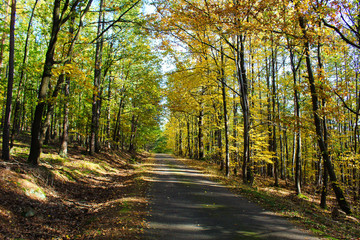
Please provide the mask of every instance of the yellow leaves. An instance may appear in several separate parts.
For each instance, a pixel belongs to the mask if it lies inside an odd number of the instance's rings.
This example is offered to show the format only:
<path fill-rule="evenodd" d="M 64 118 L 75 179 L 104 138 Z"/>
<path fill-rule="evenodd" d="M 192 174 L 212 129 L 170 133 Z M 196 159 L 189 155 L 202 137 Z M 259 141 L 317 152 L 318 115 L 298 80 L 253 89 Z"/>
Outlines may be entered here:
<path fill-rule="evenodd" d="M 72 64 L 64 64 L 66 65 L 59 66 L 53 69 L 52 68 L 52 72 L 53 76 L 58 77 L 62 74 L 66 75 L 70 75 L 75 72 L 74 67 Z"/>

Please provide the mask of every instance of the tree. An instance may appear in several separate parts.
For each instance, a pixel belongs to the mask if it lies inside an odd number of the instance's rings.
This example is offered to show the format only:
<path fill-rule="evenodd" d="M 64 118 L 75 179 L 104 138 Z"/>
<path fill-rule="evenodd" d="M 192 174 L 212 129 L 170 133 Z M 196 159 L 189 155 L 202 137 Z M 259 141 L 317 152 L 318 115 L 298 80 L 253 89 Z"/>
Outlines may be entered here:
<path fill-rule="evenodd" d="M 326 142 L 326 133 L 324 133 L 324 130 L 321 125 L 321 120 L 318 114 L 319 108 L 318 92 L 315 85 L 315 79 L 313 74 L 312 65 L 310 57 L 310 41 L 307 30 L 306 21 L 305 17 L 299 14 L 298 18 L 299 24 L 302 30 L 304 41 L 305 54 L 306 66 L 307 70 L 312 102 L 312 106 L 315 126 L 318 143 L 324 162 L 332 183 L 332 187 L 335 193 L 338 202 L 341 209 L 348 214 L 350 214 L 351 210 L 341 189 L 337 180 L 336 174 L 335 174 L 329 154 L 328 149 Z"/>
<path fill-rule="evenodd" d="M 37 166 L 39 160 L 44 138 L 42 134 L 46 128 L 46 126 L 43 126 L 42 118 L 46 107 L 46 99 L 48 96 L 50 80 L 52 75 L 52 70 L 55 63 L 55 51 L 58 40 L 58 36 L 60 32 L 62 26 L 69 20 L 76 10 L 77 7 L 81 1 L 77 0 L 73 1 L 71 5 L 68 1 L 63 4 L 62 9 L 61 6 L 62 0 L 54 0 L 53 6 L 52 21 L 52 27 L 49 44 L 47 49 L 41 83 L 39 87 L 38 98 L 38 102 L 36 106 L 31 132 L 31 142 L 30 153 L 28 158 L 28 162 L 33 165 Z M 49 122 L 49 118 L 47 118 L 47 122 Z M 68 8 L 69 8 L 69 12 L 67 13 Z M 58 86 L 59 89 L 59 83 Z"/>
<path fill-rule="evenodd" d="M 16 0 L 12 0 L 11 3 L 11 14 L 10 25 L 9 54 L 9 72 L 7 92 L 6 108 L 3 132 L 3 138 L 2 157 L 5 161 L 10 159 L 10 123 L 11 117 L 12 99 L 12 95 L 14 79 L 14 62 L 15 40 L 15 28 L 16 6 Z"/>

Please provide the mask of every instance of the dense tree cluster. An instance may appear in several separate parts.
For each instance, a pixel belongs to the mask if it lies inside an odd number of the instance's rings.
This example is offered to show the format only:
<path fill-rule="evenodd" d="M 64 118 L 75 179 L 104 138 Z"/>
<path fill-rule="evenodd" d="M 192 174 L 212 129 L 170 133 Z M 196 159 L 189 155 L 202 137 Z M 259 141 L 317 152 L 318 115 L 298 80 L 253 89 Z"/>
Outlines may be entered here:
<path fill-rule="evenodd" d="M 15 136 L 22 132 L 31 132 L 31 144 L 28 162 L 36 166 L 39 162 L 42 146 L 51 141 L 60 143 L 59 154 L 66 157 L 69 142 L 86 147 L 91 154 L 107 148 L 132 150 L 147 148 L 148 143 L 155 140 L 159 131 L 161 109 L 160 105 L 161 95 L 160 87 L 161 79 L 161 65 L 159 55 L 151 48 L 151 41 L 143 27 L 142 12 L 143 3 L 139 0 L 112 1 L 108 0 L 95 1 L 91 0 L 58 0 L 48 1 L 34 0 L 28 1 L 2 0 L 0 4 L 0 27 L 1 31 L 0 54 L 0 92 L 4 96 L 8 93 L 14 93 L 1 101 L 2 123 L 4 123 L 3 158 L 9 160 L 9 151 Z M 13 81 L 13 91 L 7 84 Z M 13 43 L 8 45 L 9 39 Z M 8 105 L 4 107 L 7 99 Z"/>
<path fill-rule="evenodd" d="M 351 212 L 348 200 L 352 198 L 358 201 L 360 193 L 359 136 L 358 126 L 360 105 L 359 86 L 359 2 L 342 0 L 314 1 L 251 1 L 234 0 L 228 1 L 196 0 L 166 1 L 154 1 L 157 11 L 153 14 L 154 26 L 162 39 L 163 47 L 173 54 L 176 68 L 168 77 L 168 103 L 171 114 L 166 129 L 170 145 L 177 154 L 202 159 L 211 159 L 217 161 L 228 176 L 232 170 L 242 173 L 244 183 L 253 184 L 255 176 L 273 177 L 275 186 L 279 185 L 279 179 L 294 180 L 296 190 L 299 195 L 303 186 L 313 184 L 322 196 L 321 206 L 325 208 L 328 184 L 332 187 L 340 207 L 347 213 Z"/>
<path fill-rule="evenodd" d="M 251 185 L 256 177 L 273 177 L 274 185 L 278 187 L 280 179 L 294 181 L 296 193 L 300 194 L 305 185 L 313 184 L 321 196 L 321 206 L 326 207 L 326 197 L 331 186 L 341 209 L 347 213 L 351 212 L 349 200 L 360 201 L 359 131 L 360 93 L 359 87 L 360 7 L 358 0 L 279 1 L 275 0 L 150 0 L 155 12 L 145 16 L 142 12 L 143 2 L 139 0 L 54 0 L 50 1 L 32 0 L 1 0 L 0 5 L 0 92 L 4 97 L 1 106 L 3 130 L 3 159 L 9 159 L 14 137 L 21 132 L 31 132 L 31 144 L 28 162 L 34 165 L 39 163 L 42 146 L 51 141 L 60 141 L 59 154 L 66 156 L 69 141 L 86 147 L 91 155 L 105 148 L 134 150 L 159 144 L 158 149 L 164 150 L 164 141 L 179 155 L 200 159 L 211 159 L 218 163 L 227 176 L 232 172 L 241 174 L 244 182 Z M 166 89 L 161 90 L 162 81 L 161 59 L 154 49 L 166 53 L 173 59 L 174 69 L 167 73 Z M 166 95 L 169 114 L 164 134 L 159 139 L 162 94 Z M 159 43 L 158 49 L 152 46 Z"/>

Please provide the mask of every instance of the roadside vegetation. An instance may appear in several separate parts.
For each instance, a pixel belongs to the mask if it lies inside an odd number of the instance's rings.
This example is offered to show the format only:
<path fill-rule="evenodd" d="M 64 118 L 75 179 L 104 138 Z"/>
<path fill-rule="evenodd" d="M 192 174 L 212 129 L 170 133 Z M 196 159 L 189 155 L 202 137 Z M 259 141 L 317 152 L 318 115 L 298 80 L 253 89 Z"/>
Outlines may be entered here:
<path fill-rule="evenodd" d="M 56 151 L 56 146 L 49 145 L 44 148 L 39 167 L 32 167 L 26 163 L 26 157 L 29 151 L 28 141 L 18 141 L 12 151 L 13 158 L 9 161 L 0 163 L 0 239 L 138 239 L 144 229 L 147 204 L 145 196 L 147 184 L 144 178 L 146 174 L 144 167 L 141 163 L 149 155 L 132 155 L 124 152 L 114 151 L 108 151 L 91 156 L 82 148 L 70 147 L 68 158 L 61 158 Z M 28 136 L 24 135 L 22 140 L 26 140 Z"/>

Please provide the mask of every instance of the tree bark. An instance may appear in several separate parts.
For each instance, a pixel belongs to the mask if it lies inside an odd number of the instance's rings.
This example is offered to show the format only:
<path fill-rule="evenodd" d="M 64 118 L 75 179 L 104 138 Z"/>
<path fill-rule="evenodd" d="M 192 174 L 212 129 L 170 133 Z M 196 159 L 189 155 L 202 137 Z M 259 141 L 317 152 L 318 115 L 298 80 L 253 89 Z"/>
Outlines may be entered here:
<path fill-rule="evenodd" d="M 273 115 L 272 120 L 273 120 L 272 125 L 273 125 L 272 130 L 272 141 L 271 139 L 272 145 L 272 151 L 274 155 L 273 159 L 274 165 L 274 175 L 275 181 L 274 186 L 278 187 L 279 185 L 279 162 L 277 154 L 277 146 L 276 121 L 276 92 L 276 74 L 275 69 L 276 63 L 276 54 L 274 50 L 274 46 L 272 46 L 272 49 L 271 55 L 272 55 L 271 59 L 272 85 L 272 117 Z M 272 41 L 272 45 L 273 45 L 273 39 Z"/>
<path fill-rule="evenodd" d="M 12 100 L 12 96 L 14 77 L 14 64 L 15 42 L 15 28 L 16 6 L 16 0 L 12 0 L 11 5 L 10 31 L 9 48 L 9 73 L 7 89 L 7 95 L 5 115 L 3 130 L 3 135 L 2 154 L 2 158 L 7 161 L 10 159 L 10 126 L 11 116 Z"/>
<path fill-rule="evenodd" d="M 226 97 L 226 87 L 225 68 L 224 55 L 222 47 L 221 48 L 221 64 L 220 68 L 221 86 L 222 93 L 223 107 L 224 126 L 225 136 L 225 175 L 229 177 L 229 169 L 230 165 L 229 154 L 229 139 L 228 120 L 227 104 Z"/>
<path fill-rule="evenodd" d="M 298 65 L 296 67 L 295 62 L 295 58 L 292 46 L 290 46 L 289 38 L 288 40 L 287 38 L 287 42 L 290 55 L 290 61 L 293 78 L 294 98 L 294 106 L 295 126 L 294 137 L 293 160 L 293 164 L 295 161 L 295 185 L 296 193 L 297 195 L 301 194 L 301 146 L 300 115 L 300 108 L 299 93 L 297 89 L 297 71 L 300 66 L 301 60 L 300 60 Z"/>
<path fill-rule="evenodd" d="M 198 155 L 198 159 L 203 159 L 204 157 L 204 152 L 203 135 L 203 110 L 201 109 L 199 113 L 198 120 Z"/>
<path fill-rule="evenodd" d="M 137 131 L 137 127 L 139 116 L 136 117 L 135 115 L 132 116 L 131 125 L 131 130 L 129 144 L 129 152 L 133 153 L 135 150 L 136 149 L 135 144 L 135 139 Z"/>
<path fill-rule="evenodd" d="M 7 35 L 6 31 L 3 31 L 1 36 L 0 45 L 0 78 L 2 74 L 3 62 L 3 58 L 5 42 Z M 6 4 L 5 18 L 4 21 L 6 24 L 8 21 L 9 11 L 11 11 L 11 7 L 10 9 L 11 3 L 10 5 L 11 0 L 7 0 L 5 4 Z M 11 17 L 11 12 L 10 15 Z"/>
<path fill-rule="evenodd" d="M 245 63 L 245 49 L 244 45 L 245 37 L 242 33 L 236 37 L 236 41 L 237 49 L 235 54 L 236 72 L 239 85 L 240 89 L 240 102 L 243 115 L 243 164 L 242 168 L 243 174 L 243 182 L 252 185 L 254 179 L 252 166 L 250 158 L 250 115 L 248 95 L 248 82 L 246 74 Z"/>
<path fill-rule="evenodd" d="M 98 135 L 100 118 L 100 110 L 101 88 L 100 83 L 101 85 L 101 69 L 103 45 L 103 35 L 96 40 L 95 64 L 94 77 L 94 90 L 92 102 L 92 120 L 91 124 L 90 143 L 89 150 L 91 155 L 99 151 Z M 103 22 L 104 15 L 103 10 L 104 0 L 100 0 L 100 4 L 99 15 L 98 20 L 97 35 L 99 35 L 103 32 L 104 26 L 104 20 Z"/>

